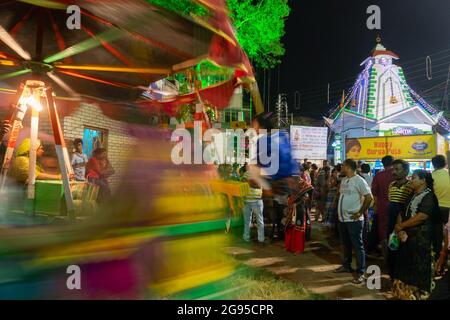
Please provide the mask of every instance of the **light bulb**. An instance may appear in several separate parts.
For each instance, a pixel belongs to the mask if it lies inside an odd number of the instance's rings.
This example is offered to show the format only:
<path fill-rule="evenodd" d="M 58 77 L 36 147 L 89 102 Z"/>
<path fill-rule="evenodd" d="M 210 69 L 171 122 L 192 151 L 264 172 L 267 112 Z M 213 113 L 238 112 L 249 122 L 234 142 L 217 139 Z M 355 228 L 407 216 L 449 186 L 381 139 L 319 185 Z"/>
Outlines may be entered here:
<path fill-rule="evenodd" d="M 27 100 L 27 104 L 34 109 L 39 112 L 42 111 L 42 106 L 40 102 L 35 99 L 33 95 L 31 95 Z"/>

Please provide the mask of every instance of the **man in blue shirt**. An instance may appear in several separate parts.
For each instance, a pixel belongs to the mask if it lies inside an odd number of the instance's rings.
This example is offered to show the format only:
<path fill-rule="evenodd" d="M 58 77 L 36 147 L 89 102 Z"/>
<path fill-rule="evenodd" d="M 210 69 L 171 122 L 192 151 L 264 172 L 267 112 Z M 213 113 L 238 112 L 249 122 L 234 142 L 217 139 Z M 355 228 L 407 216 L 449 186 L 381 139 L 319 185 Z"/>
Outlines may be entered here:
<path fill-rule="evenodd" d="M 264 177 L 270 186 L 269 190 L 263 186 L 266 192 L 265 212 L 269 215 L 273 225 L 271 237 L 273 240 L 275 233 L 275 226 L 277 230 L 277 238 L 280 240 L 284 238 L 284 234 L 281 222 L 283 217 L 284 209 L 287 205 L 287 198 L 292 192 L 298 184 L 298 180 L 292 177 L 299 174 L 299 170 L 298 165 L 292 157 L 289 138 L 286 132 L 281 130 L 273 130 L 273 126 L 270 118 L 272 114 L 262 114 L 253 119 L 253 127 L 258 135 L 260 135 L 257 143 L 256 160 L 256 164 L 259 169 L 259 176 Z"/>

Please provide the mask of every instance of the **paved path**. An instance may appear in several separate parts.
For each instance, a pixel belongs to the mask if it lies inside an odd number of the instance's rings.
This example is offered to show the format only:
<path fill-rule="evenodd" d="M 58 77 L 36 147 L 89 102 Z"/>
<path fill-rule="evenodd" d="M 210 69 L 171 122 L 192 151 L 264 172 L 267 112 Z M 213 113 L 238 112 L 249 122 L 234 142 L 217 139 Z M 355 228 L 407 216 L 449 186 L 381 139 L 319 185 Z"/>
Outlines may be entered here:
<path fill-rule="evenodd" d="M 228 252 L 240 261 L 250 266 L 263 268 L 276 274 L 284 279 L 299 282 L 311 292 L 324 295 L 328 299 L 347 299 L 370 300 L 382 300 L 390 298 L 389 295 L 381 290 L 370 290 L 365 286 L 358 286 L 351 283 L 352 275 L 348 274 L 336 274 L 331 271 L 340 266 L 339 241 L 327 236 L 320 223 L 313 223 L 312 239 L 308 242 L 304 253 L 299 255 L 295 255 L 284 250 L 282 242 L 276 242 L 262 248 L 255 246 L 242 245 L 228 248 Z M 368 265 L 382 263 L 377 259 L 368 259 Z M 382 275 L 382 288 L 387 281 L 387 277 Z"/>

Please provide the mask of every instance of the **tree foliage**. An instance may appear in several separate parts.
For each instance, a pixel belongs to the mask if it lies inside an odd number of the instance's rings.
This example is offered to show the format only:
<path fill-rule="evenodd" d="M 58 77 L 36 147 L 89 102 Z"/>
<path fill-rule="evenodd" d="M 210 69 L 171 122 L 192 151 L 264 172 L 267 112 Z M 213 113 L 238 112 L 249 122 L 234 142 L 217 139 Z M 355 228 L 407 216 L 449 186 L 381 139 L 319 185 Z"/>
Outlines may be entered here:
<path fill-rule="evenodd" d="M 226 0 L 234 26 L 236 30 L 238 41 L 253 63 L 262 68 L 272 68 L 279 64 L 285 52 L 281 39 L 284 34 L 285 20 L 288 16 L 290 12 L 290 8 L 288 4 L 288 0 Z M 148 2 L 172 11 L 185 15 L 193 14 L 199 16 L 205 16 L 208 12 L 206 8 L 191 0 L 147 0 Z"/>
<path fill-rule="evenodd" d="M 264 68 L 272 68 L 280 63 L 281 58 L 285 52 L 281 39 L 284 34 L 285 20 L 288 16 L 290 12 L 288 0 L 227 0 L 227 2 L 239 42 L 250 58 L 258 66 Z"/>
<path fill-rule="evenodd" d="M 196 14 L 194 15 L 202 16 L 207 13 L 207 9 L 191 0 L 145 0 L 148 2 L 157 6 L 185 15 Z"/>

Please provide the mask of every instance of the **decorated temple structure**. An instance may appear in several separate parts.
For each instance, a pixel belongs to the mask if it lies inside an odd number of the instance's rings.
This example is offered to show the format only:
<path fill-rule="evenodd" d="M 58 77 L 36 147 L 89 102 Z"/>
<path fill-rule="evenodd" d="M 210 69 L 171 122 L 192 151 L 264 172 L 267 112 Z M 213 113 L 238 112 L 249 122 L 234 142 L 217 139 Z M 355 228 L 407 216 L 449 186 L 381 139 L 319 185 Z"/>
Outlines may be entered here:
<path fill-rule="evenodd" d="M 400 59 L 398 55 L 384 47 L 378 37 L 376 46 L 369 57 L 361 63 L 363 70 L 358 76 L 354 84 L 343 97 L 339 105 L 325 120 L 335 137 L 332 142 L 335 162 L 340 162 L 349 157 L 357 159 L 373 161 L 381 159 L 383 155 L 390 154 L 407 159 L 425 162 L 437 153 L 444 153 L 448 148 L 448 144 L 445 140 L 450 130 L 449 124 L 445 117 L 416 93 L 408 84 L 402 67 L 395 63 Z M 410 147 L 406 141 L 414 141 L 414 136 L 416 140 Z"/>

